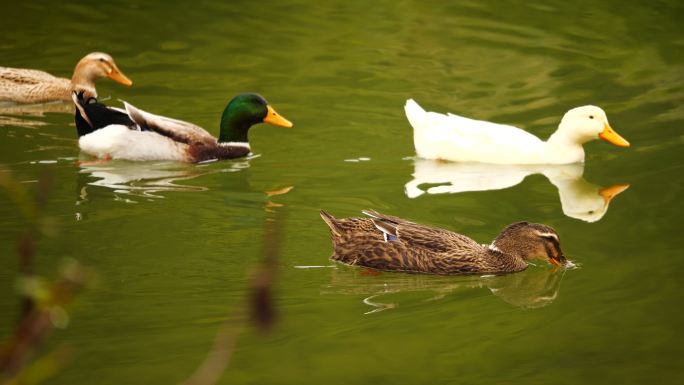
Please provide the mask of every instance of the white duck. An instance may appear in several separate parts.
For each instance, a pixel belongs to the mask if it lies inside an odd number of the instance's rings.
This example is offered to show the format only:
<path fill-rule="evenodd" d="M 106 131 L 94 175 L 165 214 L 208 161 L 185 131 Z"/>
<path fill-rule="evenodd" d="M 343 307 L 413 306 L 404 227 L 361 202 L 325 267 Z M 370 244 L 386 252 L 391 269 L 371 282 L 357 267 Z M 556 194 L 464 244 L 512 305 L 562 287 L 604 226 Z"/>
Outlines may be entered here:
<path fill-rule="evenodd" d="M 503 164 L 565 164 L 583 162 L 585 157 L 582 145 L 587 142 L 599 138 L 621 147 L 629 147 L 629 142 L 616 133 L 610 126 L 605 113 L 601 108 L 589 105 L 575 108 L 567 112 L 563 117 L 556 132 L 545 142 L 523 130 L 512 126 L 471 119 L 449 113 L 446 115 L 433 112 L 427 112 L 410 98 L 405 105 L 406 116 L 414 129 L 414 143 L 417 155 L 422 158 L 455 161 Z"/>

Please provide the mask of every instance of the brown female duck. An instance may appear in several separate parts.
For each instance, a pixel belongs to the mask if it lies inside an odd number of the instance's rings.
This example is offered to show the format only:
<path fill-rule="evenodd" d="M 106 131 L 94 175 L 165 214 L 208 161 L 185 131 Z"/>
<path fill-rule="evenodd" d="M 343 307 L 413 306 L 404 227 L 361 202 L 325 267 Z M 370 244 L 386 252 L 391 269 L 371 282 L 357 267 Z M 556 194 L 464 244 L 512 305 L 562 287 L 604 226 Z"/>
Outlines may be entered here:
<path fill-rule="evenodd" d="M 85 56 L 77 63 L 71 80 L 54 76 L 46 72 L 30 69 L 0 67 L 0 101 L 10 101 L 18 103 L 40 103 L 52 101 L 70 101 L 72 91 L 84 91 L 84 97 L 97 97 L 95 86 L 95 81 L 102 77 L 108 77 L 121 84 L 128 86 L 132 86 L 132 81 L 121 72 L 111 56 L 105 53 L 95 52 Z"/>
<path fill-rule="evenodd" d="M 350 265 L 357 265 L 384 271 L 398 271 L 437 274 L 492 274 L 522 271 L 527 267 L 527 261 L 534 259 L 547 260 L 556 266 L 566 261 L 560 248 L 558 235 L 555 230 L 546 225 L 524 222 L 515 223 L 506 227 L 490 245 L 480 245 L 469 237 L 447 230 L 420 225 L 400 218 L 381 214 L 374 211 L 362 211 L 370 218 L 355 218 L 337 219 L 324 211 L 320 211 L 321 217 L 330 227 L 334 253 L 331 259 Z"/>

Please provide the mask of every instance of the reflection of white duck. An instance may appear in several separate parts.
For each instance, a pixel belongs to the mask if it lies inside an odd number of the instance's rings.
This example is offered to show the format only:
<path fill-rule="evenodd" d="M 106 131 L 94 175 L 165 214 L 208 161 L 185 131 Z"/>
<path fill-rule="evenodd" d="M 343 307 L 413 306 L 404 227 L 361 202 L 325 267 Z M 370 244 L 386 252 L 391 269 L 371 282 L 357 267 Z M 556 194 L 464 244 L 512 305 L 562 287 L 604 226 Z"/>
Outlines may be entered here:
<path fill-rule="evenodd" d="M 502 164 L 570 164 L 584 161 L 584 151 L 582 145 L 586 142 L 600 138 L 620 147 L 629 147 L 629 142 L 613 131 L 603 110 L 595 106 L 583 106 L 572 109 L 563 116 L 556 132 L 545 141 L 517 127 L 467 118 L 452 114 L 443 114 L 432 112 L 427 112 L 410 98 L 405 105 L 406 115 L 414 130 L 414 143 L 417 155 L 421 158 L 468 162 L 476 162 Z"/>
<path fill-rule="evenodd" d="M 406 195 L 410 198 L 415 198 L 426 193 L 430 194 L 455 193 L 473 191 L 481 191 L 505 189 L 520 184 L 528 175 L 540 173 L 547 177 L 551 183 L 558 188 L 563 212 L 567 216 L 589 222 L 599 221 L 607 211 L 610 200 L 615 196 L 628 188 L 629 184 L 619 184 L 604 188 L 587 182 L 582 176 L 584 169 L 583 164 L 558 165 L 501 165 L 478 163 L 453 163 L 422 159 L 415 159 L 415 166 L 414 179 L 405 185 Z M 424 184 L 440 184 L 436 186 L 432 186 L 423 191 L 420 186 Z"/>

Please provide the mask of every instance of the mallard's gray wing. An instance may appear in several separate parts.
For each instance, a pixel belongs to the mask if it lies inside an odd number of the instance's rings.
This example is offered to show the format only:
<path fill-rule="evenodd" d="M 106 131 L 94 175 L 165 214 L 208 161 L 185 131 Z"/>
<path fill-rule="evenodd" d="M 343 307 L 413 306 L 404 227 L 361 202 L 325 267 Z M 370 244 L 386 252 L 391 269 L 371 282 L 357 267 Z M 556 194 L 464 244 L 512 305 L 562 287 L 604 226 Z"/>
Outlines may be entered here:
<path fill-rule="evenodd" d="M 151 130 L 168 137 L 176 141 L 192 145 L 195 144 L 217 144 L 216 138 L 202 128 L 191 123 L 162 116 L 149 113 L 138 108 L 124 101 L 125 109 L 131 119 L 143 129 Z"/>

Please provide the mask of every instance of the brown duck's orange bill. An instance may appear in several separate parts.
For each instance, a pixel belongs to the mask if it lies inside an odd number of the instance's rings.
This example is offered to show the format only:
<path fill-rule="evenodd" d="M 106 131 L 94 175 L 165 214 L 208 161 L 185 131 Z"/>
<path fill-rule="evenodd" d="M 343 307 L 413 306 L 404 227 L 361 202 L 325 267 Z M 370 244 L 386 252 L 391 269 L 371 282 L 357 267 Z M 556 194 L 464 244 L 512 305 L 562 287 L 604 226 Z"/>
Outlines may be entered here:
<path fill-rule="evenodd" d="M 107 75 L 108 77 L 117 82 L 124 85 L 128 86 L 132 86 L 133 82 L 120 71 L 119 72 L 118 68 L 113 68 Z"/>
<path fill-rule="evenodd" d="M 294 125 L 288 120 L 280 115 L 269 105 L 267 105 L 267 116 L 263 120 L 263 122 L 269 124 L 281 127 L 290 128 Z"/>
<path fill-rule="evenodd" d="M 612 186 L 600 189 L 599 193 L 603 198 L 606 205 L 617 195 L 628 189 L 631 186 L 628 184 L 617 184 Z"/>
<path fill-rule="evenodd" d="M 549 261 L 555 266 L 561 266 L 561 262 L 554 258 L 549 258 Z"/>
<path fill-rule="evenodd" d="M 620 147 L 629 147 L 630 143 L 625 139 L 618 134 L 606 123 L 603 131 L 599 134 L 599 138 L 600 138 L 610 143 Z"/>

